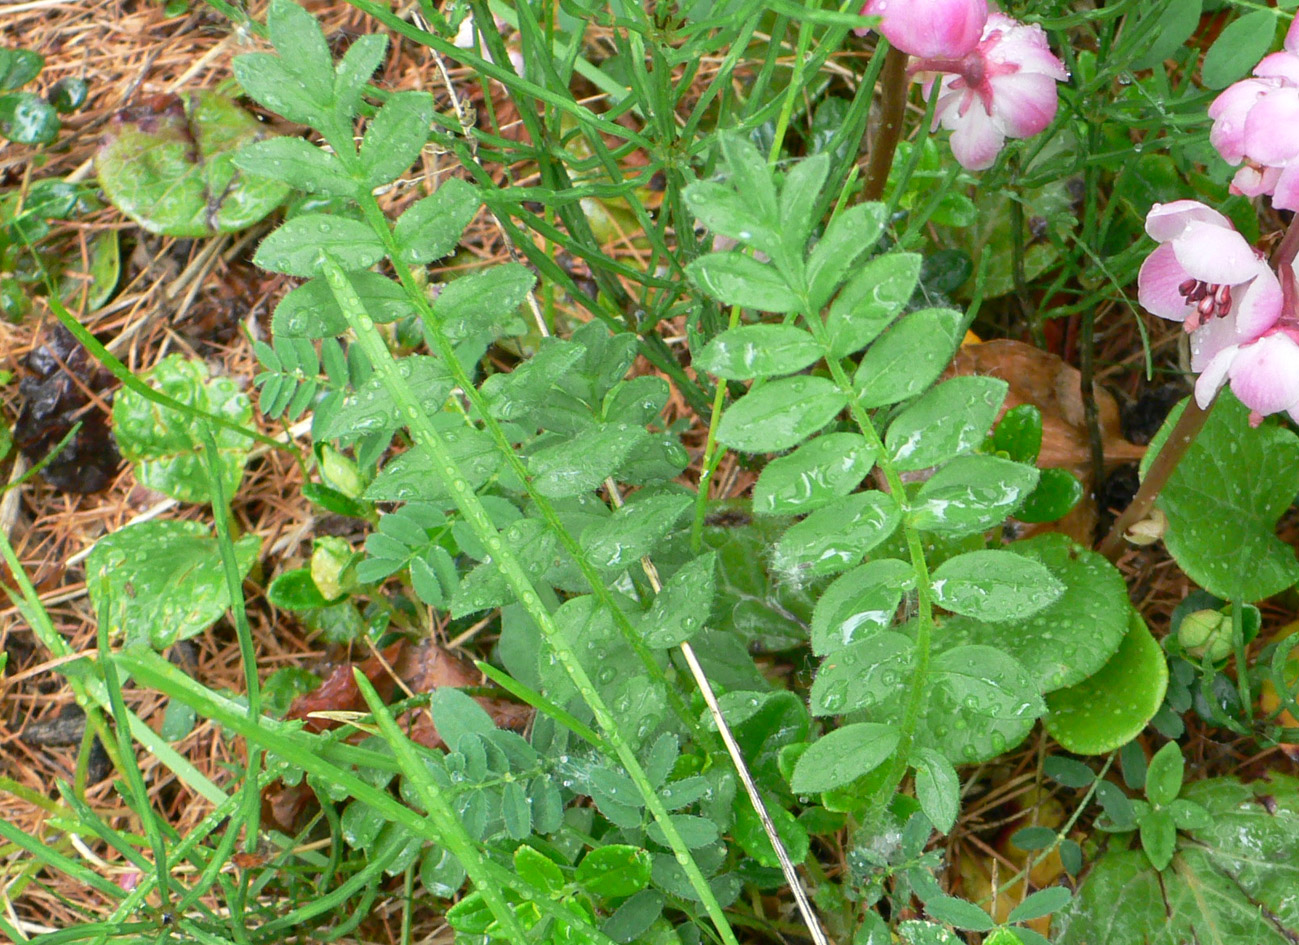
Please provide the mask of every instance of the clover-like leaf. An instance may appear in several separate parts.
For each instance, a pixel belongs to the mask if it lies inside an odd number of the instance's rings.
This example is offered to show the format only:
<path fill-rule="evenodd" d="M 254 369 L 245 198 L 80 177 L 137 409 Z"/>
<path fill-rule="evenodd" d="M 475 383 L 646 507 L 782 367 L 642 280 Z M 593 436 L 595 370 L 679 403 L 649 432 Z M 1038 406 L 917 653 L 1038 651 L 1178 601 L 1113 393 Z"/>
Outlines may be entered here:
<path fill-rule="evenodd" d="M 114 434 L 123 457 L 134 464 L 136 477 L 140 484 L 186 502 L 209 502 L 212 496 L 207 461 L 202 452 L 202 429 L 209 421 L 152 402 L 129 388 L 118 392 L 113 407 Z M 173 354 L 159 362 L 150 375 L 151 385 L 172 399 L 206 413 L 214 414 L 244 426 L 252 419 L 251 401 L 229 377 L 209 378 L 208 368 L 200 361 Z M 237 490 L 252 442 L 251 438 L 228 428 L 211 425 L 218 452 L 218 465 L 225 494 L 230 497 Z"/>
<path fill-rule="evenodd" d="M 159 650 L 203 632 L 223 614 L 231 602 L 218 543 L 201 523 L 185 521 L 151 521 L 129 525 L 97 541 L 86 561 L 86 586 L 95 612 L 106 614 L 110 635 L 121 638 L 124 646 L 147 645 Z M 250 571 L 260 549 L 260 538 L 248 534 L 233 544 L 241 578 Z"/>
<path fill-rule="evenodd" d="M 240 147 L 268 137 L 267 128 L 227 97 L 203 90 L 173 97 L 159 107 L 145 106 L 115 115 L 95 160 L 100 183 L 111 202 L 146 230 L 164 235 L 198 237 L 242 230 L 261 220 L 281 203 L 290 188 L 280 181 L 245 174 L 236 167 L 233 157 Z"/>

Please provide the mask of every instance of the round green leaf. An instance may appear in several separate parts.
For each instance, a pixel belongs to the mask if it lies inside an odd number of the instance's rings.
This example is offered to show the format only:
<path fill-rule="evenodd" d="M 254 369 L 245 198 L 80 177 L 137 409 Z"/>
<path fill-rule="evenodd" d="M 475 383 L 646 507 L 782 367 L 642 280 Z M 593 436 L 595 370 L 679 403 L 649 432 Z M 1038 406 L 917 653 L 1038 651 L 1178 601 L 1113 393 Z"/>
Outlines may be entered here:
<path fill-rule="evenodd" d="M 836 650 L 826 657 L 818 670 L 810 693 L 809 704 L 813 716 L 840 715 L 872 706 L 885 699 L 893 698 L 910 673 L 914 643 L 907 637 L 897 632 L 880 632 L 858 643 Z"/>
<path fill-rule="evenodd" d="M 1048 713 L 1044 722 L 1048 731 L 1066 750 L 1081 754 L 1103 754 L 1117 749 L 1137 736 L 1161 706 L 1168 683 L 1168 669 L 1164 654 L 1138 614 L 1131 612 L 1130 628 L 1117 651 L 1098 672 L 1077 685 L 1047 695 Z"/>
<path fill-rule="evenodd" d="M 1272 11 L 1258 10 L 1240 17 L 1223 29 L 1206 54 L 1201 69 L 1201 79 L 1205 87 L 1212 89 L 1222 89 L 1246 75 L 1270 49 L 1276 33 L 1277 17 Z"/>
<path fill-rule="evenodd" d="M 185 502 L 208 502 L 212 498 L 208 462 L 202 451 L 201 429 L 208 421 L 154 403 L 128 388 L 117 393 L 113 407 L 114 434 L 123 457 L 135 465 L 136 479 L 143 485 Z M 209 414 L 216 414 L 243 426 L 252 422 L 251 400 L 227 377 L 210 378 L 204 362 L 173 354 L 159 362 L 149 376 L 151 386 L 176 401 Z M 223 426 L 212 430 L 218 453 L 218 465 L 226 497 L 237 491 L 252 442 L 251 438 Z"/>
<path fill-rule="evenodd" d="M 96 166 L 100 183 L 112 203 L 148 231 L 165 235 L 199 237 L 244 229 L 261 220 L 281 203 L 290 187 L 265 178 L 245 176 L 233 165 L 233 155 L 242 145 L 267 137 L 267 128 L 228 98 L 212 92 L 186 92 L 158 110 L 123 112 L 114 118 L 96 156 Z"/>
<path fill-rule="evenodd" d="M 151 521 L 128 526 L 99 540 L 86 561 L 87 588 L 95 613 L 107 613 L 109 633 L 127 646 L 144 644 L 159 650 L 203 632 L 227 610 L 231 603 L 218 544 L 201 522 Z M 260 539 L 249 534 L 234 544 L 234 553 L 241 577 L 250 571 L 260 548 Z"/>
<path fill-rule="evenodd" d="M 1299 437 L 1273 420 L 1254 428 L 1249 425 L 1249 411 L 1228 391 L 1223 391 L 1201 431 L 1181 459 L 1157 501 L 1169 520 L 1164 540 L 1169 551 L 1189 577 L 1205 589 L 1224 600 L 1259 601 L 1299 582 L 1299 567 L 1294 548 L 1275 535 L 1277 522 L 1299 493 Z M 1157 455 L 1182 410 L 1176 408 L 1151 444 L 1142 469 Z"/>
<path fill-rule="evenodd" d="M 0 135 L 18 144 L 48 144 L 56 139 L 60 126 L 58 114 L 54 107 L 35 94 L 26 91 L 0 95 Z"/>
<path fill-rule="evenodd" d="M 756 811 L 748 798 L 737 796 L 735 821 L 731 833 L 741 848 L 760 865 L 770 868 L 779 868 L 781 863 Z M 809 851 L 809 839 L 806 829 L 790 812 L 769 800 L 765 805 L 769 817 L 781 842 L 793 863 L 798 864 L 805 860 Z"/>

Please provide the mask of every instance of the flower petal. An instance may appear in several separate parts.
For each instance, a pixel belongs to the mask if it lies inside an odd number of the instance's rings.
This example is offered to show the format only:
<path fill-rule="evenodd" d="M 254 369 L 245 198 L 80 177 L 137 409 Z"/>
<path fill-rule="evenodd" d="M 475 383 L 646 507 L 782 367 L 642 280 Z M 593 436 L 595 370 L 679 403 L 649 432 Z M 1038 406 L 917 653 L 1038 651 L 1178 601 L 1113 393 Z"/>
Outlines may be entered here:
<path fill-rule="evenodd" d="M 1261 98 L 1249 111 L 1244 126 L 1244 154 L 1261 164 L 1277 166 L 1285 164 L 1299 156 L 1299 89 L 1286 87 L 1274 90 Z"/>
<path fill-rule="evenodd" d="M 1293 49 L 1282 52 L 1274 53 L 1264 57 L 1254 69 L 1254 76 L 1279 80 L 1290 85 L 1299 84 L 1299 58 Z"/>
<path fill-rule="evenodd" d="M 1162 204 L 1154 204 L 1148 213 L 1145 225 L 1146 233 L 1161 243 L 1178 237 L 1190 222 L 1199 221 L 1214 223 L 1225 228 L 1231 228 L 1232 224 L 1227 217 L 1199 201 L 1184 199 Z"/>
<path fill-rule="evenodd" d="M 1056 79 L 1033 71 L 990 77 L 994 100 L 994 110 L 1003 123 L 1007 135 L 1014 138 L 1027 138 L 1039 133 L 1047 127 L 1055 117 L 1057 106 Z"/>
<path fill-rule="evenodd" d="M 1227 321 L 1234 321 L 1237 335 L 1240 340 L 1257 338 L 1274 325 L 1281 316 L 1283 301 L 1282 287 L 1275 274 L 1266 266 L 1262 266 L 1257 276 L 1245 289 L 1234 306 Z"/>
<path fill-rule="evenodd" d="M 1284 333 L 1276 333 L 1263 338 L 1253 344 L 1241 347 L 1230 367 L 1231 388 L 1243 404 L 1264 415 L 1292 409 L 1299 403 L 1299 346 Z"/>
<path fill-rule="evenodd" d="M 944 121 L 945 126 L 952 129 L 951 146 L 953 154 L 962 166 L 970 170 L 982 170 L 990 167 L 1004 144 L 1005 136 L 998 124 L 976 99 L 960 116 L 949 111 Z"/>
<path fill-rule="evenodd" d="M 1228 372 L 1239 349 L 1234 345 L 1219 352 L 1209 363 L 1202 372 L 1195 385 L 1195 396 L 1197 404 L 1201 409 L 1207 409 L 1226 380 Z"/>
<path fill-rule="evenodd" d="M 1161 244 L 1143 263 L 1138 276 L 1138 299 L 1141 306 L 1156 316 L 1178 322 L 1183 322 L 1192 310 L 1178 287 L 1190 277 L 1177 260 L 1171 244 Z"/>
<path fill-rule="evenodd" d="M 1272 204 L 1275 209 L 1290 210 L 1299 210 L 1299 162 L 1275 171 L 1275 177 L 1270 191 L 1272 195 Z"/>
<path fill-rule="evenodd" d="M 1234 319 L 1229 318 L 1212 318 L 1192 333 L 1190 339 L 1192 371 L 1199 373 L 1207 370 L 1210 363 L 1220 352 L 1239 345 L 1242 340 L 1249 341 L 1253 338 L 1241 339 L 1238 335 Z"/>
<path fill-rule="evenodd" d="M 1257 79 L 1246 79 L 1233 84 L 1220 94 L 1209 107 L 1208 113 L 1213 122 L 1209 140 L 1227 162 L 1234 165 L 1240 163 L 1244 156 L 1245 124 L 1249 112 L 1262 96 L 1276 87 L 1276 83 Z"/>
<path fill-rule="evenodd" d="M 988 15 L 987 0 L 868 0 L 860 13 L 883 17 L 878 29 L 892 44 L 905 53 L 924 58 L 940 58 L 959 59 L 973 51 L 980 41 Z"/>
<path fill-rule="evenodd" d="M 1190 276 L 1212 284 L 1240 285 L 1257 275 L 1263 264 L 1253 249 L 1238 232 L 1213 223 L 1192 220 L 1172 243 L 1178 259 Z"/>

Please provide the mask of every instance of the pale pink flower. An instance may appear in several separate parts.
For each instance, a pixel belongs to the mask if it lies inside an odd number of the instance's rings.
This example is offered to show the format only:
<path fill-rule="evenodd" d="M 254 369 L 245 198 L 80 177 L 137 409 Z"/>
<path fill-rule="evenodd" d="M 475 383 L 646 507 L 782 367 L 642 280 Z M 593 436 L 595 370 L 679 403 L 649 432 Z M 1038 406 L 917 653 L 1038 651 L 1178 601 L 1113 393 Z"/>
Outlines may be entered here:
<path fill-rule="evenodd" d="M 1283 295 L 1280 282 L 1260 254 L 1236 231 L 1225 216 L 1197 201 L 1183 200 L 1153 206 L 1146 219 L 1146 232 L 1160 244 L 1142 265 L 1138 278 L 1138 298 L 1141 305 L 1156 316 L 1184 323 L 1188 332 L 1212 326 L 1215 342 L 1205 359 L 1213 357 L 1217 348 L 1256 338 L 1278 321 L 1282 311 Z"/>
<path fill-rule="evenodd" d="M 1229 164 L 1241 166 L 1232 181 L 1231 191 L 1249 196 L 1271 195 L 1274 206 L 1279 209 L 1299 210 L 1299 27 L 1296 19 L 1287 34 L 1284 50 L 1265 57 L 1254 70 L 1254 77 L 1234 83 L 1221 93 L 1210 106 L 1208 113 L 1213 122 L 1210 141 Z"/>
<path fill-rule="evenodd" d="M 1195 387 L 1196 401 L 1202 408 L 1206 408 L 1224 384 L 1229 383 L 1233 393 L 1251 410 L 1250 425 L 1257 425 L 1264 416 L 1285 411 L 1299 423 L 1299 328 L 1278 325 L 1254 341 L 1228 346 L 1217 352 L 1204 367 Z"/>
<path fill-rule="evenodd" d="M 979 42 L 989 13 L 987 0 L 867 0 L 860 15 L 882 17 L 878 29 L 894 47 L 907 54 L 921 57 L 950 59 L 963 57 L 972 51 Z"/>
<path fill-rule="evenodd" d="M 913 65 L 912 72 L 945 73 L 939 78 L 930 78 L 930 93 L 938 85 L 934 124 L 952 131 L 951 148 L 958 162 L 969 170 L 982 170 L 992 165 L 1006 138 L 1027 138 L 1044 130 L 1055 117 L 1057 106 L 1056 83 L 1069 77 L 1061 61 L 1052 54 L 1044 32 L 1039 25 L 1027 25 L 997 12 L 988 16 L 981 40 L 971 53 L 959 59 L 925 58 Z"/>

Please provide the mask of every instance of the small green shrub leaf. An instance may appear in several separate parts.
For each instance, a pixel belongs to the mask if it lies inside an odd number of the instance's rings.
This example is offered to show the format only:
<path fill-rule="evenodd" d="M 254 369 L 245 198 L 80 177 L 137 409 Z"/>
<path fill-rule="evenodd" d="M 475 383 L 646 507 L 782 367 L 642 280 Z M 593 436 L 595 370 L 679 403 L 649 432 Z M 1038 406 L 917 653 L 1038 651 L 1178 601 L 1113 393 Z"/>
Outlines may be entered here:
<path fill-rule="evenodd" d="M 808 331 L 788 325 L 755 324 L 726 330 L 712 339 L 693 359 L 694 366 L 722 378 L 740 380 L 795 373 L 823 357 L 823 350 Z"/>
<path fill-rule="evenodd" d="M 860 434 L 840 432 L 820 435 L 789 454 L 771 461 L 763 470 L 753 490 L 753 512 L 760 515 L 781 515 L 802 514 L 822 507 L 846 495 L 856 488 L 870 471 L 876 458 L 874 450 Z"/>
<path fill-rule="evenodd" d="M 736 450 L 753 453 L 774 452 L 790 449 L 828 424 L 845 406 L 848 398 L 827 378 L 799 376 L 769 382 L 742 397 L 726 410 L 718 427 L 717 436 L 719 441 Z"/>
<path fill-rule="evenodd" d="M 835 730 L 815 741 L 803 753 L 795 765 L 790 786 L 795 793 L 806 793 L 827 791 L 844 786 L 873 770 L 889 758 L 898 744 L 899 732 L 895 726 L 870 723 L 853 723 Z"/>

